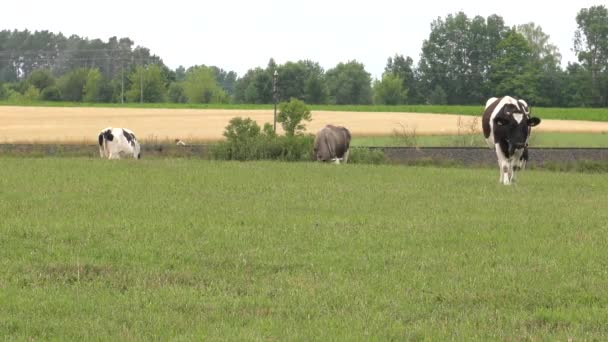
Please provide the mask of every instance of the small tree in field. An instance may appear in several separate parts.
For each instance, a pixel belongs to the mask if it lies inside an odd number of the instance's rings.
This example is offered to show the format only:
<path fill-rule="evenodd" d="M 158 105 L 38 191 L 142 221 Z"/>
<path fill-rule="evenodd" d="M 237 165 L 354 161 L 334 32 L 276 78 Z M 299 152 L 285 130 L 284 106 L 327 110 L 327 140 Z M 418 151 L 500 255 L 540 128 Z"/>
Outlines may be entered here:
<path fill-rule="evenodd" d="M 293 98 L 288 102 L 282 102 L 279 106 L 280 112 L 278 113 L 277 120 L 282 126 L 287 136 L 293 136 L 302 132 L 305 131 L 305 125 L 301 123 L 302 120 L 311 121 L 311 113 L 308 107 L 303 101 Z"/>
<path fill-rule="evenodd" d="M 225 127 L 224 135 L 229 143 L 242 143 L 247 141 L 260 135 L 261 128 L 255 121 L 250 118 L 234 117 L 229 121 L 229 125 Z"/>

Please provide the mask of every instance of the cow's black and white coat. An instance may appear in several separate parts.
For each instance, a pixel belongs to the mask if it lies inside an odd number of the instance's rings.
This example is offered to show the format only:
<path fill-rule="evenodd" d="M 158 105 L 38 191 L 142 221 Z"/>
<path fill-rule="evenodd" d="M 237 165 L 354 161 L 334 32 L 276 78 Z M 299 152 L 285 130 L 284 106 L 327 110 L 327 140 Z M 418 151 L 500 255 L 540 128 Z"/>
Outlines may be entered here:
<path fill-rule="evenodd" d="M 116 159 L 120 159 L 121 155 L 131 156 L 136 159 L 141 158 L 141 147 L 134 134 L 131 130 L 124 128 L 117 128 L 107 127 L 101 131 L 98 137 L 99 149 L 101 158 Z"/>
<path fill-rule="evenodd" d="M 506 185 L 511 184 L 515 179 L 515 170 L 525 165 L 527 158 L 527 148 L 528 140 L 532 127 L 540 123 L 540 118 L 529 116 L 529 108 L 526 102 L 509 96 L 498 98 L 492 98 L 487 101 L 482 120 L 482 125 L 484 136 L 489 146 L 495 150 L 498 160 L 500 175 L 499 182 Z"/>

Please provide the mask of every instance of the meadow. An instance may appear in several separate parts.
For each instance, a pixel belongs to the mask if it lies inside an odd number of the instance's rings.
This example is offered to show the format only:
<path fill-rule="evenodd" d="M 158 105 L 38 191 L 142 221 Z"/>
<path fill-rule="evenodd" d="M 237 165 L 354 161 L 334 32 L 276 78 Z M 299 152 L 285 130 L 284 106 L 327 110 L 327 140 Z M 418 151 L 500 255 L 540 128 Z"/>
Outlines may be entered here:
<path fill-rule="evenodd" d="M 524 340 L 605 340 L 608 336 L 608 249 L 608 213 L 605 209 L 608 179 L 602 175 L 525 170 L 514 187 L 501 186 L 495 169 L 448 168 L 265 162 L 223 162 L 177 159 L 111 161 L 85 158 L 54 158 L 38 159 L 2 157 L 0 166 L 0 333 L 7 340 L 260 340 Z"/>

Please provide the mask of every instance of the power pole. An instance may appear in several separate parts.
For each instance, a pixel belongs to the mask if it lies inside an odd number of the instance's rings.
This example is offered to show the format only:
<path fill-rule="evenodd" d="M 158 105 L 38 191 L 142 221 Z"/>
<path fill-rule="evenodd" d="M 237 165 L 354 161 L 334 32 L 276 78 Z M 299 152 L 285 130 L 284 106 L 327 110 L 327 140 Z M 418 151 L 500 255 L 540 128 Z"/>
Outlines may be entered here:
<path fill-rule="evenodd" d="M 121 104 L 124 104 L 124 61 L 121 61 Z"/>
<path fill-rule="evenodd" d="M 140 71 L 140 103 L 143 103 L 143 69 L 144 71 L 143 66 L 142 64 Z"/>
<path fill-rule="evenodd" d="M 278 73 L 276 69 L 275 70 L 273 76 L 273 92 L 274 112 L 274 123 L 273 128 L 275 135 L 276 133 L 277 111 L 278 92 L 277 85 L 278 77 Z"/>

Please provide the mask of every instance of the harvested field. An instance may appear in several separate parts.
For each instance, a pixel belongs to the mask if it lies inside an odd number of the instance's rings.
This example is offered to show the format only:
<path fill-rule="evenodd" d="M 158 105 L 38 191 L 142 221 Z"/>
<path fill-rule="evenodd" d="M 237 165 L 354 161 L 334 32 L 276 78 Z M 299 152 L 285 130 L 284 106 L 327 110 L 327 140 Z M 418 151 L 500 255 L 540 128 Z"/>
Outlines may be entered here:
<path fill-rule="evenodd" d="M 273 110 L 175 109 L 107 108 L 49 107 L 0 106 L 0 142 L 8 143 L 23 142 L 93 142 L 101 129 L 108 126 L 119 127 L 128 127 L 134 130 L 141 140 L 171 140 L 177 138 L 193 141 L 210 141 L 222 139 L 222 133 L 229 120 L 234 116 L 250 117 L 262 125 L 273 120 Z M 481 118 L 466 116 L 439 114 L 364 112 L 312 111 L 313 121 L 307 124 L 308 131 L 314 132 L 327 123 L 347 126 L 355 136 L 391 135 L 395 129 L 420 134 L 454 134 L 473 131 L 480 132 Z M 542 124 L 534 130 L 549 132 L 586 132 L 595 133 L 608 132 L 608 122 L 600 122 L 565 120 L 543 120 Z"/>

